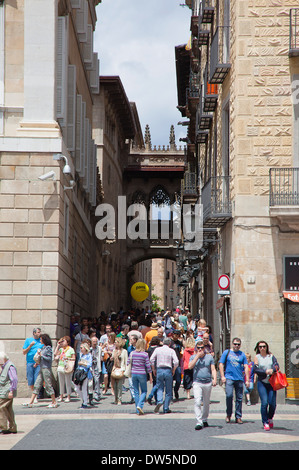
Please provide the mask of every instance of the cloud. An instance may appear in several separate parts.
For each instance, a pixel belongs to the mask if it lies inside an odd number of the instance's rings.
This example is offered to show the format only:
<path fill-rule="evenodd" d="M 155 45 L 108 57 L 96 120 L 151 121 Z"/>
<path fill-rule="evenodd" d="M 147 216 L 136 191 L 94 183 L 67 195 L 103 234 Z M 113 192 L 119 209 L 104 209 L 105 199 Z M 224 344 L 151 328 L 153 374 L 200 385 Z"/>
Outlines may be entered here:
<path fill-rule="evenodd" d="M 101 63 L 100 75 L 119 75 L 122 81 L 129 100 L 136 103 L 142 128 L 148 123 L 151 128 L 152 145 L 168 145 L 170 126 L 175 125 L 177 145 L 179 137 L 186 137 L 186 129 L 176 125 L 181 119 L 181 115 L 176 108 L 177 104 L 176 72 L 175 63 L 175 46 L 186 43 L 189 39 L 190 21 L 191 14 L 189 9 L 180 7 L 181 0 L 104 0 L 97 8 L 98 19 L 95 36 L 95 50 L 99 52 Z"/>

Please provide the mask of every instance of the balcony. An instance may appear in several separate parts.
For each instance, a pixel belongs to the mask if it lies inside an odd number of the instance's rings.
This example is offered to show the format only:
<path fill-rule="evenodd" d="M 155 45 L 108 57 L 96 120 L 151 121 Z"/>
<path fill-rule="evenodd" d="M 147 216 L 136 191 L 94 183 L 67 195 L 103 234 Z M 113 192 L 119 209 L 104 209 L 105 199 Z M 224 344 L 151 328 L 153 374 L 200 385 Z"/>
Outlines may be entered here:
<path fill-rule="evenodd" d="M 198 41 L 198 45 L 200 46 L 204 45 L 208 45 L 209 41 L 210 29 L 210 25 L 206 25 L 202 23 L 199 23 L 198 34 L 197 33 Z"/>
<path fill-rule="evenodd" d="M 203 86 L 201 89 L 200 100 L 199 98 L 200 103 L 198 121 L 198 131 L 201 131 L 210 129 L 213 117 L 213 114 L 205 111 L 204 108 L 204 95 Z"/>
<path fill-rule="evenodd" d="M 198 199 L 197 180 L 197 176 L 195 172 L 186 171 L 184 175 L 184 179 L 182 181 L 182 194 L 184 203 L 190 203 L 188 204 L 196 203 Z"/>
<path fill-rule="evenodd" d="M 299 56 L 299 8 L 294 8 L 290 9 L 290 38 L 289 55 L 290 57 L 294 57 Z"/>
<path fill-rule="evenodd" d="M 212 23 L 213 21 L 215 8 L 214 7 L 214 0 L 202 0 L 200 4 L 199 11 L 199 23 Z"/>
<path fill-rule="evenodd" d="M 213 21 L 214 13 L 214 5 L 213 7 L 214 0 L 202 0 L 199 7 L 199 11 L 198 32 L 198 39 L 199 45 L 208 45 L 210 32 L 210 25 Z"/>
<path fill-rule="evenodd" d="M 299 168 L 270 168 L 270 179 L 269 183 L 270 191 L 270 198 L 269 202 L 270 210 L 270 216 L 277 217 L 279 223 L 282 229 L 288 229 L 299 230 Z"/>
<path fill-rule="evenodd" d="M 216 111 L 215 110 L 217 105 L 218 97 L 218 85 L 216 84 L 212 84 L 208 82 L 208 72 L 207 65 L 204 71 L 204 111 L 208 113 Z"/>
<path fill-rule="evenodd" d="M 210 66 L 210 84 L 219 84 L 223 83 L 226 77 L 229 72 L 231 67 L 230 60 L 230 26 L 218 26 L 214 35 L 212 39 L 211 45 Z"/>
<path fill-rule="evenodd" d="M 198 32 L 199 16 L 199 0 L 193 0 L 192 3 L 192 10 L 191 25 L 190 29 L 192 33 L 193 36 L 197 37 Z"/>
<path fill-rule="evenodd" d="M 270 168 L 270 207 L 277 206 L 299 206 L 299 168 Z"/>
<path fill-rule="evenodd" d="M 187 107 L 189 111 L 191 114 L 195 114 L 198 106 L 199 100 L 199 74 L 197 74 L 191 71 L 190 74 L 189 82 L 189 86 L 186 91 L 187 103 Z"/>
<path fill-rule="evenodd" d="M 209 131 L 205 130 L 206 131 L 198 131 L 196 138 L 197 143 L 201 144 L 205 144 L 206 143 L 208 139 Z"/>
<path fill-rule="evenodd" d="M 202 189 L 202 195 L 201 200 L 203 207 L 203 222 L 204 228 L 218 228 L 224 226 L 232 216 L 232 210 L 230 198 L 230 176 L 220 176 L 218 177 L 211 177 Z"/>

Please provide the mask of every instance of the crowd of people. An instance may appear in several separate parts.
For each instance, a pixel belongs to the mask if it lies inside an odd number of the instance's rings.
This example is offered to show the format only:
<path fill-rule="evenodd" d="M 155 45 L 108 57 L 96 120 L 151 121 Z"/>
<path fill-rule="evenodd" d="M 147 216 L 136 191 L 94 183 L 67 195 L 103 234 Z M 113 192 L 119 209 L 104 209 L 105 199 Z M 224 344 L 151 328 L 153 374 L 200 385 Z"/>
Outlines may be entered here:
<path fill-rule="evenodd" d="M 32 337 L 26 339 L 22 349 L 26 359 L 27 381 L 32 393 L 30 400 L 22 405 L 32 407 L 37 401 L 43 389 L 51 399 L 50 408 L 56 408 L 60 402 L 70 403 L 73 390 L 81 400 L 81 408 L 85 409 L 99 403 L 104 395 L 111 393 L 114 398 L 114 404 L 122 405 L 123 389 L 130 391 L 131 401 L 138 415 L 143 415 L 145 402 L 154 406 L 154 413 L 171 413 L 170 404 L 173 399 L 178 401 L 181 382 L 186 393 L 186 399 L 191 399 L 191 390 L 193 389 L 196 424 L 195 429 L 199 430 L 208 426 L 208 420 L 211 390 L 217 383 L 217 366 L 226 391 L 226 422 L 230 423 L 233 412 L 233 392 L 236 396 L 235 419 L 237 423 L 242 424 L 242 404 L 244 392 L 249 406 L 254 380 L 258 379 L 258 390 L 261 401 L 261 414 L 264 430 L 270 430 L 273 425 L 273 418 L 276 407 L 276 394 L 269 382 L 269 377 L 280 368 L 266 341 L 260 341 L 256 347 L 257 354 L 254 361 L 240 350 L 241 341 L 238 337 L 233 339 L 231 348 L 224 351 L 220 358 L 215 358 L 211 328 L 197 315 L 194 319 L 187 309 L 182 310 L 149 312 L 136 310 L 128 313 L 121 310 L 117 313 L 113 312 L 109 315 L 102 312 L 99 318 L 95 319 L 72 315 L 69 334 L 59 339 L 54 350 L 50 335 L 41 332 L 41 328 L 34 328 Z M 15 367 L 4 353 L 0 353 L 0 428 L 3 434 L 17 432 L 12 406 L 12 401 L 17 389 L 17 375 Z M 54 360 L 57 367 L 57 382 L 55 381 L 52 369 Z M 125 378 L 128 378 L 128 389 L 125 388 Z"/>

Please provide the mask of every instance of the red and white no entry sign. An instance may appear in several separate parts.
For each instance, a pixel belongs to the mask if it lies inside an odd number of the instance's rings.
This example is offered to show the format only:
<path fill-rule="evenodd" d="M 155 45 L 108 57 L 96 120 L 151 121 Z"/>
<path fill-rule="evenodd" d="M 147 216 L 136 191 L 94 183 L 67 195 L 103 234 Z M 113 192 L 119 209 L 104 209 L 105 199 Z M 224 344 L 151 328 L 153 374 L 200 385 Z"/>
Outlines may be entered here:
<path fill-rule="evenodd" d="M 230 284 L 230 280 L 228 276 L 226 275 L 221 275 L 218 280 L 218 284 L 219 288 L 223 290 L 227 290 L 229 288 Z"/>

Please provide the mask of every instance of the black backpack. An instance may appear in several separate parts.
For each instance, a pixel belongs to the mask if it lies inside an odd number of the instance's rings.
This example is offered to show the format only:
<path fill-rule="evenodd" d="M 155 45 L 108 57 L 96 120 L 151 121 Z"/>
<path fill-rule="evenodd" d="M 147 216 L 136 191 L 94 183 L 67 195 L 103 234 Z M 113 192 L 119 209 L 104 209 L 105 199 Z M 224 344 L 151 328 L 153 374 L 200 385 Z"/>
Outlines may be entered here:
<path fill-rule="evenodd" d="M 83 382 L 87 377 L 87 372 L 85 370 L 77 368 L 74 374 L 74 382 L 76 385 L 80 385 L 80 388 L 82 388 L 82 384 Z"/>

